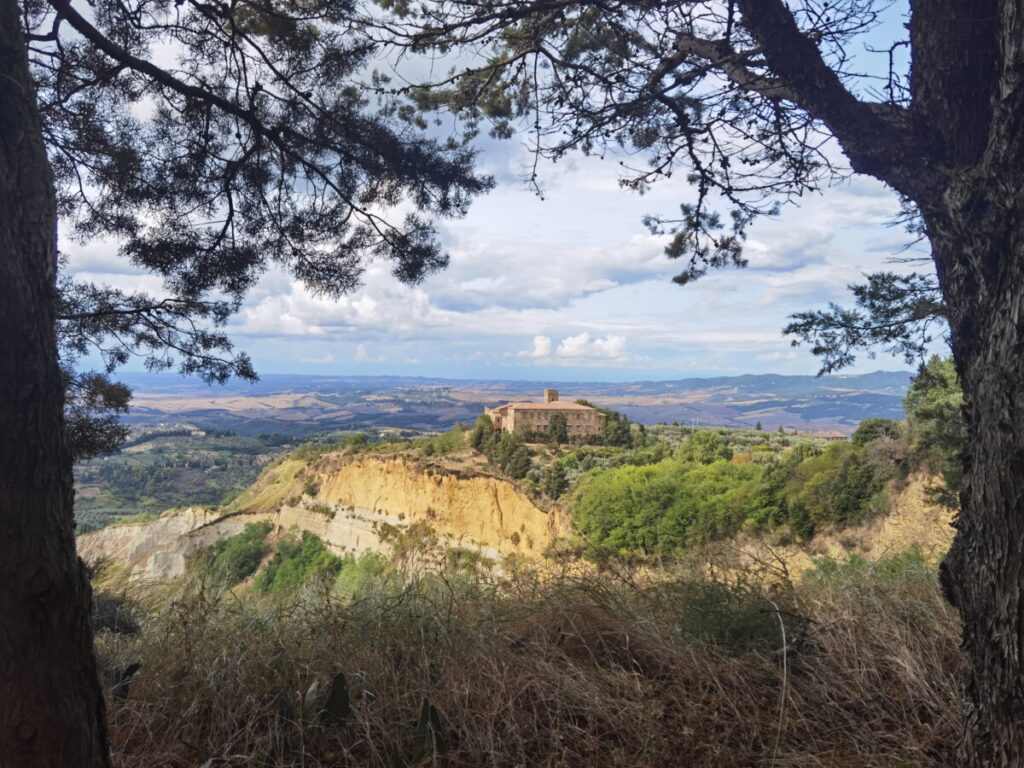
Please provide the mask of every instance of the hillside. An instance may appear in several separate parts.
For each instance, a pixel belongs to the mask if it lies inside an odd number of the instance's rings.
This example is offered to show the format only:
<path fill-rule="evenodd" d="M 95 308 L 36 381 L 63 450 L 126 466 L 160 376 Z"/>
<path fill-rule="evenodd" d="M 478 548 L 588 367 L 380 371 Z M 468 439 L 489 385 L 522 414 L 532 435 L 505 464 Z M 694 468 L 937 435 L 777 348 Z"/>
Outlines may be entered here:
<path fill-rule="evenodd" d="M 269 466 L 252 486 L 220 510 L 172 509 L 153 522 L 113 526 L 78 537 L 83 558 L 107 561 L 97 581 L 97 650 L 110 693 L 112 750 L 118 768 L 180 765 L 381 766 L 459 765 L 742 768 L 869 765 L 943 768 L 951 763 L 957 730 L 957 618 L 938 591 L 933 565 L 948 544 L 950 512 L 928 502 L 929 475 L 913 474 L 890 493 L 887 512 L 856 524 L 820 528 L 806 541 L 796 541 L 781 527 L 771 535 L 753 528 L 680 557 L 601 563 L 544 556 L 570 530 L 565 513 L 526 481 L 514 482 L 465 449 L 423 456 L 440 438 L 415 444 L 304 446 Z M 557 461 L 556 453 L 535 445 L 534 461 Z M 604 458 L 636 457 L 629 448 Z M 595 478 L 630 465 L 598 469 Z"/>
<path fill-rule="evenodd" d="M 475 552 L 498 566 L 509 556 L 539 564 L 551 548 L 574 540 L 569 508 L 576 502 L 566 496 L 558 503 L 541 495 L 530 482 L 518 483 L 491 468 L 472 450 L 428 458 L 393 443 L 376 451 L 331 451 L 329 447 L 308 446 L 272 463 L 251 486 L 222 508 L 169 509 L 156 520 L 121 524 L 79 536 L 79 551 L 87 561 L 107 560 L 129 568 L 134 578 L 167 581 L 184 576 L 190 558 L 219 540 L 239 534 L 248 523 L 268 522 L 279 536 L 291 530 L 314 533 L 337 556 L 355 556 L 373 552 L 389 556 L 428 543 L 433 551 L 460 550 Z M 952 511 L 936 504 L 928 495 L 937 478 L 917 472 L 893 487 L 886 497 L 886 507 L 864 520 L 840 525 L 821 525 L 810 537 L 796 542 L 786 526 L 773 533 L 757 527 L 740 529 L 737 536 L 723 540 L 726 546 L 705 547 L 705 555 L 728 553 L 729 566 L 755 570 L 770 563 L 797 577 L 823 556 L 844 559 L 852 555 L 876 560 L 916 548 L 932 563 L 942 556 L 952 538 Z M 614 469 L 597 473 L 594 477 L 612 476 Z"/>
<path fill-rule="evenodd" d="M 864 420 L 847 443 L 763 430 L 637 424 L 610 415 L 597 444 L 528 443 L 481 418 L 474 427 L 410 440 L 352 435 L 338 443 L 306 443 L 275 459 L 252 485 L 218 508 L 171 509 L 155 521 L 116 525 L 78 537 L 82 556 L 97 565 L 97 650 L 111 694 L 113 752 L 119 768 L 165 764 L 323 766 L 499 765 L 735 768 L 875 765 L 945 768 L 955 748 L 959 664 L 956 615 L 939 593 L 934 566 L 950 544 L 952 511 L 936 502 L 946 482 L 947 445 L 927 430 L 951 422 L 948 411 L 911 411 L 906 422 Z"/>
<path fill-rule="evenodd" d="M 438 547 L 474 551 L 495 562 L 509 554 L 537 560 L 554 537 L 567 532 L 567 521 L 559 509 L 542 509 L 514 483 L 479 468 L 461 468 L 452 463 L 470 458 L 427 463 L 405 456 L 328 453 L 307 461 L 290 456 L 271 465 L 249 489 L 219 511 L 191 508 L 169 510 L 154 521 L 116 525 L 78 537 L 79 552 L 87 561 L 108 560 L 131 569 L 134 578 L 168 580 L 184 576 L 188 559 L 217 540 L 239 534 L 248 523 L 267 521 L 280 533 L 294 528 L 316 534 L 335 555 L 359 555 L 369 552 L 392 553 L 403 537 L 430 541 Z"/>

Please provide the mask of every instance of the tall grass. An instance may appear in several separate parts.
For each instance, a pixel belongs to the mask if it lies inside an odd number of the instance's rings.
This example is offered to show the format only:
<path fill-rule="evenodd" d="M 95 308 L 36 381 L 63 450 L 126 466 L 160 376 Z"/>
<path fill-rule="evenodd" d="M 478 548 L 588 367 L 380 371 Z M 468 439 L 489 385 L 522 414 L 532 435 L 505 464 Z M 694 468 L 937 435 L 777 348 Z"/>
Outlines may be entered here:
<path fill-rule="evenodd" d="M 458 572 L 411 579 L 381 575 L 365 581 L 351 600 L 341 600 L 331 583 L 321 582 L 286 600 L 243 597 L 194 580 L 167 594 L 147 596 L 149 615 L 136 635 L 102 634 L 97 644 L 112 681 L 134 662 L 143 666 L 109 701 L 115 764 L 125 768 L 163 766 L 690 766 L 728 767 L 949 766 L 956 722 L 957 630 L 955 617 L 939 596 L 933 573 L 911 561 L 887 570 L 865 565 L 821 568 L 800 584 L 761 591 L 745 584 L 703 580 L 686 573 L 649 575 L 640 581 L 607 573 L 569 577 L 521 572 L 499 580 Z"/>

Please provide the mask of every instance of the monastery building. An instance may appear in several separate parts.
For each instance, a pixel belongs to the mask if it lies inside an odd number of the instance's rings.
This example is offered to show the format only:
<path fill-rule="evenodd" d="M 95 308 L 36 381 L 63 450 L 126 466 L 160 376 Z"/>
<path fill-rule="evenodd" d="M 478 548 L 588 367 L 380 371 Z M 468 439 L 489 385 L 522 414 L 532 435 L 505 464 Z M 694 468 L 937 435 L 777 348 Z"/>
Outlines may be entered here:
<path fill-rule="evenodd" d="M 557 413 L 565 414 L 569 440 L 575 441 L 600 432 L 606 418 L 604 414 L 592 407 L 572 402 L 559 401 L 559 391 L 552 389 L 544 389 L 544 402 L 521 402 L 511 403 L 491 409 L 485 409 L 485 413 L 490 417 L 496 429 L 518 434 L 543 433 L 547 431 L 551 416 Z"/>

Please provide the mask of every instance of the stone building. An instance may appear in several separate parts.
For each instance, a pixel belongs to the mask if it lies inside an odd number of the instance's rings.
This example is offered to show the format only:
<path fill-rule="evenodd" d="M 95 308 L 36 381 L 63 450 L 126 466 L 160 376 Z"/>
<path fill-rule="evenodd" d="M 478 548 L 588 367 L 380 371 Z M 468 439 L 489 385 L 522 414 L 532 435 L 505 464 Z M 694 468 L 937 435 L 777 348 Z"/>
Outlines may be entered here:
<path fill-rule="evenodd" d="M 569 441 L 577 441 L 600 432 L 606 416 L 595 408 L 573 402 L 560 401 L 558 391 L 553 389 L 545 389 L 543 402 L 516 402 L 490 409 L 485 409 L 485 414 L 489 416 L 496 429 L 523 435 L 534 433 L 546 433 L 552 416 L 557 413 L 565 414 Z"/>

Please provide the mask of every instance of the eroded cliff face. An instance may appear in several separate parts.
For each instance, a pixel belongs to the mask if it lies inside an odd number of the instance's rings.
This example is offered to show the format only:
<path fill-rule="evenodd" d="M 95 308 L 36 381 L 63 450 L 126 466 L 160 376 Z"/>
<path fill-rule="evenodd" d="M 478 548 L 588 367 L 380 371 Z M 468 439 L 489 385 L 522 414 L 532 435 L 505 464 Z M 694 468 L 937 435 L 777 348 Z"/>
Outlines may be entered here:
<path fill-rule="evenodd" d="M 418 466 L 404 458 L 347 457 L 326 456 L 310 468 L 319 487 L 315 496 L 316 502 L 353 507 L 375 515 L 398 519 L 398 524 L 421 523 L 433 529 L 437 535 L 451 542 L 503 553 L 515 553 L 527 556 L 539 556 L 554 536 L 568 532 L 561 513 L 543 511 L 511 482 L 490 476 L 459 473 Z"/>
<path fill-rule="evenodd" d="M 169 511 L 153 522 L 115 526 L 79 536 L 79 552 L 88 562 L 104 558 L 130 569 L 132 578 L 168 581 L 184 575 L 188 557 L 221 538 L 238 534 L 249 522 L 270 521 L 278 535 L 293 529 L 315 533 L 335 554 L 391 553 L 404 537 L 428 541 L 437 548 L 454 547 L 471 550 L 497 561 L 510 553 L 527 560 L 539 560 L 554 537 L 569 533 L 568 517 L 560 510 L 542 510 L 512 482 L 471 469 L 425 463 L 407 456 L 327 454 L 309 463 L 288 458 L 269 467 L 253 486 L 221 511 L 196 508 Z M 913 476 L 903 489 L 891 495 L 891 512 L 863 525 L 821 534 L 801 545 L 772 543 L 769 536 L 741 535 L 728 549 L 739 557 L 741 567 L 784 567 L 794 579 L 813 566 L 814 558 L 826 555 L 841 559 L 855 553 L 871 560 L 905 551 L 915 545 L 934 562 L 946 552 L 952 539 L 952 511 L 936 507 L 926 500 L 927 477 Z"/>
<path fill-rule="evenodd" d="M 917 547 L 927 562 L 938 563 L 950 547 L 954 533 L 952 524 L 956 511 L 932 504 L 928 498 L 928 490 L 935 480 L 927 475 L 917 474 L 911 476 L 902 488 L 893 491 L 890 496 L 890 511 L 862 524 L 831 531 L 824 530 L 804 544 L 777 544 L 764 537 L 742 536 L 735 544 L 741 560 L 752 567 L 785 568 L 791 577 L 798 580 L 802 572 L 813 568 L 815 558 L 831 557 L 841 561 L 854 554 L 871 561 L 900 554 Z"/>
<path fill-rule="evenodd" d="M 105 560 L 130 569 L 133 577 L 165 581 L 180 577 L 185 572 L 186 558 L 192 553 L 210 545 L 220 538 L 241 532 L 245 523 L 234 518 L 222 519 L 222 512 L 197 507 L 170 510 L 155 521 L 117 525 L 81 535 L 77 539 L 78 554 L 89 564 Z"/>
<path fill-rule="evenodd" d="M 544 511 L 512 483 L 499 477 L 423 465 L 406 457 L 327 454 L 308 465 L 289 458 L 270 467 L 253 486 L 223 510 L 188 509 L 167 511 L 155 522 L 116 526 L 79 536 L 79 551 L 87 561 L 105 559 L 130 568 L 134 579 L 172 580 L 184 574 L 188 556 L 224 537 L 238 534 L 248 522 L 271 521 L 279 534 L 294 528 L 316 534 L 337 554 L 390 553 L 396 540 L 412 531 L 439 546 L 469 549 L 496 560 L 509 553 L 528 559 L 539 558 L 554 536 L 565 533 L 569 527 L 560 511 Z"/>

